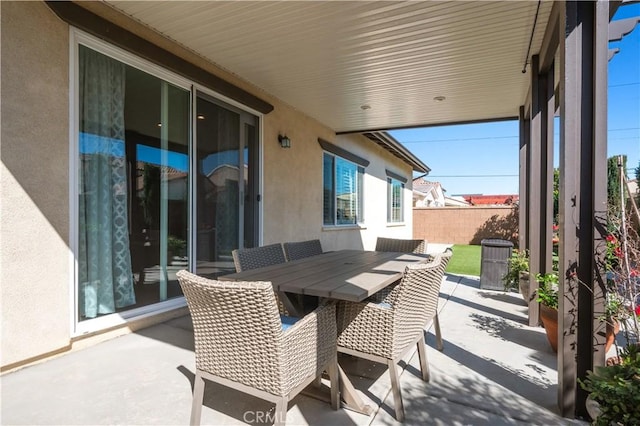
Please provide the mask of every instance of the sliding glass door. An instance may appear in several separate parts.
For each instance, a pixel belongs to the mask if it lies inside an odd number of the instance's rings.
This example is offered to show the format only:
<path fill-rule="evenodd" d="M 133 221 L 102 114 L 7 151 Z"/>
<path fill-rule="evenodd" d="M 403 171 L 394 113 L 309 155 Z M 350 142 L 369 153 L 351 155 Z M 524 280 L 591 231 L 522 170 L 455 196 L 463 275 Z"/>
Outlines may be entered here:
<path fill-rule="evenodd" d="M 202 93 L 198 93 L 196 100 L 196 164 L 195 169 L 197 250 L 196 273 L 206 276 L 215 277 L 234 271 L 232 250 L 243 247 L 252 247 L 257 244 L 258 226 L 257 204 L 259 200 L 258 187 L 258 156 L 257 117 L 222 102 Z"/>
<path fill-rule="evenodd" d="M 191 92 L 84 46 L 79 46 L 79 188 L 78 208 L 79 224 L 78 259 L 78 316 L 80 321 L 159 302 L 182 295 L 174 273 L 187 264 L 189 194 L 187 185 L 189 177 L 188 157 Z"/>
<path fill-rule="evenodd" d="M 107 55 L 84 45 L 78 44 L 77 156 L 77 322 L 156 304 L 183 295 L 175 275 L 179 269 L 189 269 L 212 278 L 233 271 L 232 249 L 257 245 L 259 232 L 258 211 L 259 193 L 258 117 L 193 89 L 182 80 L 181 86 L 148 72 L 145 67 L 135 67 L 122 60 L 123 54 Z"/>

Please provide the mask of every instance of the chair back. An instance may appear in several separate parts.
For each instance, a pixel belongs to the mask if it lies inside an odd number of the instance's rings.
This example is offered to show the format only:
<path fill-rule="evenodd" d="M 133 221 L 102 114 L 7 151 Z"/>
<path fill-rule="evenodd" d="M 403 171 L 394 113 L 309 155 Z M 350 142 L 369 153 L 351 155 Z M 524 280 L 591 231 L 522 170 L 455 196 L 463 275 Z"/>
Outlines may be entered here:
<path fill-rule="evenodd" d="M 427 241 L 422 239 L 399 239 L 379 237 L 378 236 L 375 251 L 386 252 L 416 253 L 422 254 L 426 254 L 427 246 Z"/>
<path fill-rule="evenodd" d="M 450 260 L 451 260 L 453 253 L 451 249 L 447 249 L 445 252 L 435 255 L 436 257 L 440 257 L 441 261 L 440 264 L 440 268 L 442 275 L 443 276 Z"/>
<path fill-rule="evenodd" d="M 393 302 L 394 316 L 393 324 L 394 332 L 394 353 L 399 353 L 408 345 L 413 343 L 430 320 L 436 315 L 440 288 L 445 266 L 443 266 L 443 255 L 438 254 L 431 262 L 407 266 L 400 282 L 395 290 L 396 294 Z"/>
<path fill-rule="evenodd" d="M 287 242 L 283 244 L 284 249 L 287 261 L 290 261 L 304 258 L 316 255 L 322 254 L 323 252 L 320 240 L 311 240 L 299 242 Z"/>
<path fill-rule="evenodd" d="M 286 259 L 282 245 L 283 244 L 277 243 L 275 244 L 253 248 L 239 249 L 232 250 L 233 261 L 237 272 L 254 269 L 266 266 L 278 264 L 286 262 Z"/>
<path fill-rule="evenodd" d="M 283 370 L 280 342 L 282 333 L 282 326 L 272 286 L 270 282 L 237 282 L 212 280 L 181 270 L 176 274 L 188 305 L 194 328 L 196 368 L 202 371 L 278 395 L 283 385 Z"/>

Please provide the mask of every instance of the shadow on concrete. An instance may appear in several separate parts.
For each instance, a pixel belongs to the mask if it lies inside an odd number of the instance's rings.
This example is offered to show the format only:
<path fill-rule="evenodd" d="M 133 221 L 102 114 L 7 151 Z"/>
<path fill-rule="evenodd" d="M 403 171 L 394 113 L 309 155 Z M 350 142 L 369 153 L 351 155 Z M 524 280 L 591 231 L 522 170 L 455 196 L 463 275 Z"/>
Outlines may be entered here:
<path fill-rule="evenodd" d="M 187 315 L 163 323 L 155 326 L 135 331 L 135 334 L 156 340 L 190 351 L 194 351 L 194 341 L 193 330 L 191 326 L 191 319 L 189 315 Z"/>
<path fill-rule="evenodd" d="M 463 299 L 456 296 L 450 296 L 448 299 L 448 303 L 453 302 L 461 304 L 472 308 L 476 310 L 481 311 L 516 322 L 521 324 L 526 325 L 526 315 L 525 317 L 501 310 L 473 302 L 466 299 Z"/>
<path fill-rule="evenodd" d="M 520 306 L 527 306 L 525 302 L 521 297 L 516 296 L 520 293 L 498 292 L 494 292 L 482 291 L 477 293 L 480 297 L 494 300 L 506 303 L 508 303 Z"/>
<path fill-rule="evenodd" d="M 548 405 L 550 393 L 554 397 L 557 386 L 545 379 L 543 375 L 533 376 L 523 369 L 517 368 L 502 364 L 492 359 L 480 357 L 450 342 L 446 342 L 445 355 L 488 380 L 476 380 L 472 376 L 459 378 L 455 383 L 442 376 L 433 378 L 428 389 L 428 395 L 438 398 L 443 398 L 461 405 L 478 408 L 501 415 L 505 414 L 500 405 L 511 406 L 514 410 L 513 416 L 518 420 L 530 423 L 541 424 L 553 424 L 557 421 L 552 414 L 557 414 L 557 407 Z M 540 417 L 540 409 L 535 411 L 535 417 L 531 417 L 534 413 L 524 406 L 513 406 L 514 401 L 497 401 L 491 396 L 495 394 L 495 384 L 499 385 L 545 409 L 549 410 L 549 418 Z M 455 413 L 432 412 L 436 419 L 441 415 L 441 419 L 450 422 L 455 419 Z M 544 364 L 551 364 L 555 354 L 548 353 L 541 358 L 550 358 L 544 360 Z M 413 374 L 419 374 L 417 368 L 411 366 L 407 369 Z"/>
<path fill-rule="evenodd" d="M 518 325 L 514 325 L 510 322 L 502 318 L 498 318 L 473 313 L 469 316 L 475 324 L 475 327 L 491 336 L 499 338 L 505 341 L 514 343 L 520 346 L 529 348 L 538 351 L 553 353 L 545 334 L 526 329 Z M 540 362 L 550 369 L 556 369 L 557 365 L 555 358 L 541 357 Z"/>
<path fill-rule="evenodd" d="M 463 285 L 477 289 L 480 289 L 480 284 L 479 277 L 475 277 L 455 274 L 450 273 L 446 273 L 446 277 L 447 276 L 456 280 L 457 284 Z"/>
<path fill-rule="evenodd" d="M 205 379 L 205 389 L 203 401 L 203 407 L 233 418 L 243 423 L 254 425 L 270 425 L 274 423 L 275 405 L 262 399 L 237 390 Z M 302 416 L 308 419 L 306 424 L 327 424 L 348 426 L 356 424 L 344 412 L 332 410 L 329 404 L 324 402 L 319 402 L 319 404 L 327 404 L 320 416 L 327 416 L 327 420 L 318 420 L 318 405 L 303 403 L 304 397 L 299 394 L 289 401 L 287 412 L 296 404 Z M 183 365 L 176 368 L 189 381 L 192 392 L 196 374 Z"/>

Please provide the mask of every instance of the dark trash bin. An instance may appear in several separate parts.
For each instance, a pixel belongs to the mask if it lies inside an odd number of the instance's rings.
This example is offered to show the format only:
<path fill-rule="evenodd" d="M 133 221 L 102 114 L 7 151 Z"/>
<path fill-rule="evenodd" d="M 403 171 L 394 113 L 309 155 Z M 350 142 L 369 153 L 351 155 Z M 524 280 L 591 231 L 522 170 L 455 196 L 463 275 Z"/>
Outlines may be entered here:
<path fill-rule="evenodd" d="M 491 290 L 504 290 L 504 282 L 503 277 L 509 272 L 509 260 L 511 256 L 513 248 L 513 243 L 509 241 L 500 239 L 483 239 L 481 242 L 481 267 L 480 288 Z"/>

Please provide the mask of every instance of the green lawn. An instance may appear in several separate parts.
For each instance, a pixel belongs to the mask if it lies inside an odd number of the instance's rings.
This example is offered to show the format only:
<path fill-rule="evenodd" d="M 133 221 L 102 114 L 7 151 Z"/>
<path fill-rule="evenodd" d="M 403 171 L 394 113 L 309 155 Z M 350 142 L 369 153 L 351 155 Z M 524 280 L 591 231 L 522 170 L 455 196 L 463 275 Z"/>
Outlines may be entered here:
<path fill-rule="evenodd" d="M 481 260 L 481 245 L 453 245 L 453 255 L 446 270 L 447 273 L 465 275 L 480 276 Z"/>

